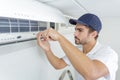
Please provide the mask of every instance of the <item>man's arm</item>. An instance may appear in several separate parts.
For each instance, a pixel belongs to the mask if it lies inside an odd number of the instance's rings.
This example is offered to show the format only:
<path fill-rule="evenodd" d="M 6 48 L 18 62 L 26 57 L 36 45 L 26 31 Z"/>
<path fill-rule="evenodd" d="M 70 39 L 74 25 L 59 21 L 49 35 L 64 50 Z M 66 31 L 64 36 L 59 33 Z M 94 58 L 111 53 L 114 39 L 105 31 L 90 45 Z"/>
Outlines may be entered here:
<path fill-rule="evenodd" d="M 46 51 L 46 55 L 49 61 L 55 69 L 61 69 L 67 66 L 67 65 L 63 59 L 61 58 L 56 57 L 52 52 L 51 50 L 47 52 Z"/>
<path fill-rule="evenodd" d="M 77 71 L 82 74 L 83 77 L 87 80 L 95 80 L 100 77 L 107 75 L 109 73 L 107 68 L 104 64 L 97 60 L 93 60 L 89 59 L 86 55 L 73 45 L 65 38 L 63 36 L 59 36 L 59 39 L 58 40 L 62 48 L 66 54 L 72 64 Z"/>
<path fill-rule="evenodd" d="M 40 40 L 42 39 L 40 38 L 44 36 L 42 36 L 43 32 L 41 32 L 37 34 L 37 42 L 40 47 L 44 50 L 47 57 L 49 61 L 55 69 L 60 69 L 65 67 L 66 66 L 68 65 L 64 62 L 64 60 L 59 58 L 54 55 L 50 48 L 50 46 L 47 38 L 45 39 Z"/>
<path fill-rule="evenodd" d="M 46 32 L 45 30 L 43 34 L 47 36 L 48 39 L 56 41 L 60 41 L 59 42 L 63 50 L 70 61 L 74 67 L 85 79 L 86 80 L 95 80 L 100 77 L 105 76 L 109 73 L 108 69 L 107 68 L 104 64 L 97 60 L 92 60 L 90 59 L 77 48 L 64 37 L 56 31 L 50 28 L 51 29 L 47 29 Z"/>

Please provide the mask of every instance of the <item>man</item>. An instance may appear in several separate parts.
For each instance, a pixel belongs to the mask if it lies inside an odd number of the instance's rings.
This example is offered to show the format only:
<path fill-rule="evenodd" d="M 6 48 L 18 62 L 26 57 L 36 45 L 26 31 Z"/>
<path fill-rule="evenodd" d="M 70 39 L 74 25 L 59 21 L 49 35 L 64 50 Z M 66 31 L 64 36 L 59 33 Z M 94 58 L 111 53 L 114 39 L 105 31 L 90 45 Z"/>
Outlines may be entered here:
<path fill-rule="evenodd" d="M 72 44 L 64 37 L 59 33 L 51 28 L 39 33 L 38 32 L 37 39 L 38 43 L 40 47 L 44 50 L 47 57 L 49 61 L 56 69 L 60 69 L 72 64 L 75 69 L 76 69 L 76 73 L 78 74 L 78 79 L 76 80 L 115 80 L 116 73 L 118 66 L 118 56 L 116 52 L 109 47 L 107 46 L 101 45 L 97 40 L 98 35 L 102 27 L 101 21 L 100 20 L 97 16 L 93 14 L 88 13 L 83 15 L 77 20 L 72 19 L 71 18 L 69 22 L 74 25 L 76 25 L 75 30 L 74 37 L 75 35 L 75 43 L 78 45 L 82 45 L 83 47 L 83 49 L 81 50 L 77 48 Z M 61 58 L 61 59 L 55 56 L 51 50 L 50 47 L 49 40 L 58 41 L 61 47 L 65 53 L 66 55 L 66 57 Z"/>

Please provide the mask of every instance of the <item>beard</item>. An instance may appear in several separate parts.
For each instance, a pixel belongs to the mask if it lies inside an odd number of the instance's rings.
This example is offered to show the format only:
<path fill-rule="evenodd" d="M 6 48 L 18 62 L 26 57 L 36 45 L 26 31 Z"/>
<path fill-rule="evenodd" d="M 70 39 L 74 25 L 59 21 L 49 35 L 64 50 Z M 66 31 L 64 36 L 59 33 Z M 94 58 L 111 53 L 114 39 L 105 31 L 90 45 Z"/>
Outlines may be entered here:
<path fill-rule="evenodd" d="M 75 36 L 74 38 L 75 40 L 75 44 L 77 45 L 81 44 L 80 39 Z"/>
<path fill-rule="evenodd" d="M 87 44 L 87 39 L 80 39 L 75 36 L 74 39 L 75 37 L 75 44 L 78 45 L 83 45 Z"/>

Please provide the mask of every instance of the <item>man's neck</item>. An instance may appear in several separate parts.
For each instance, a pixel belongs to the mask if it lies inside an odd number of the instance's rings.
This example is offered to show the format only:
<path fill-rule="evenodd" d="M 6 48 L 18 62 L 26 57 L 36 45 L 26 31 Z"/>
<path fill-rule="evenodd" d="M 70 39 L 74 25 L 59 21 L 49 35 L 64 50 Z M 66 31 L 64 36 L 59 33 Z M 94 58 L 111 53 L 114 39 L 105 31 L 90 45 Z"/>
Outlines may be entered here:
<path fill-rule="evenodd" d="M 96 40 L 92 41 L 84 45 L 83 46 L 83 53 L 87 54 L 89 52 L 93 49 L 96 43 Z"/>

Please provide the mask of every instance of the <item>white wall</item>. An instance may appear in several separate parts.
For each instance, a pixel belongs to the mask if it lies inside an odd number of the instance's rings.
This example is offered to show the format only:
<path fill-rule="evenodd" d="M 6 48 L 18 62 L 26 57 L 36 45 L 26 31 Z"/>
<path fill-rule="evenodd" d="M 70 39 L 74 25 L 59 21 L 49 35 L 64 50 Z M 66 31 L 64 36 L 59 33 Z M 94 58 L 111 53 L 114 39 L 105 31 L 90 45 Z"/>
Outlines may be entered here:
<path fill-rule="evenodd" d="M 46 57 L 44 54 L 44 52 L 40 49 L 41 48 L 37 46 L 36 41 L 35 39 L 35 41 L 31 41 L 19 43 L 12 44 L 8 45 L 0 46 L 0 80 L 58 80 L 60 76 L 63 71 L 63 70 L 70 69 L 71 69 L 71 67 L 67 67 L 64 69 L 60 70 L 56 70 L 51 66 Z"/>

